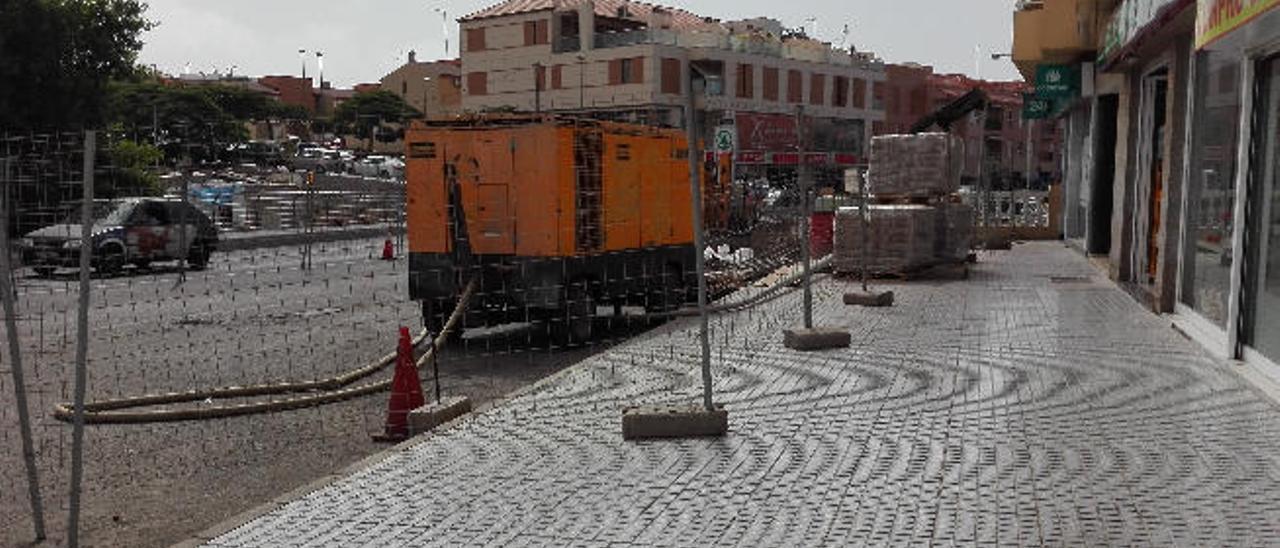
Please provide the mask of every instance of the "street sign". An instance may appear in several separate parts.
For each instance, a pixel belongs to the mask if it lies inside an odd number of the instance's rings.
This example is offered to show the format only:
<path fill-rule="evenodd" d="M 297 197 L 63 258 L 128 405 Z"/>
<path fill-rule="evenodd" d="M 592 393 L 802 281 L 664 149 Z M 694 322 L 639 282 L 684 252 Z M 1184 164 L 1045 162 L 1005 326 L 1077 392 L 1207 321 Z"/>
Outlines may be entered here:
<path fill-rule="evenodd" d="M 1071 65 L 1040 65 L 1037 67 L 1035 84 L 1037 96 L 1042 98 L 1057 99 L 1069 99 L 1079 92 L 1079 72 Z"/>
<path fill-rule="evenodd" d="M 715 131 L 714 146 L 716 152 L 723 153 L 732 153 L 736 148 L 736 129 L 732 126 L 718 126 Z"/>
<path fill-rule="evenodd" d="M 1026 120 L 1045 119 L 1050 118 L 1053 113 L 1053 100 L 1048 98 L 1038 96 L 1035 94 L 1026 93 L 1023 98 L 1024 101 L 1023 106 L 1022 118 Z"/>

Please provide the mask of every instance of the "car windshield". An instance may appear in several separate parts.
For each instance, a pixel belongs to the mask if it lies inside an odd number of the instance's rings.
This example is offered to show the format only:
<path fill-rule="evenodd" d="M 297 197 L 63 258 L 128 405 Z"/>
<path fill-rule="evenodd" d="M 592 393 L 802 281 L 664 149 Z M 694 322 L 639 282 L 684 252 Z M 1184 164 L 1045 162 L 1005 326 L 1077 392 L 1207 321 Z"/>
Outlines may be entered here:
<path fill-rule="evenodd" d="M 95 201 L 92 210 L 92 217 L 95 225 L 123 225 L 131 213 L 133 203 L 116 199 L 111 201 Z M 64 220 L 64 224 L 80 224 L 82 217 L 81 210 L 77 207 L 70 211 Z"/>

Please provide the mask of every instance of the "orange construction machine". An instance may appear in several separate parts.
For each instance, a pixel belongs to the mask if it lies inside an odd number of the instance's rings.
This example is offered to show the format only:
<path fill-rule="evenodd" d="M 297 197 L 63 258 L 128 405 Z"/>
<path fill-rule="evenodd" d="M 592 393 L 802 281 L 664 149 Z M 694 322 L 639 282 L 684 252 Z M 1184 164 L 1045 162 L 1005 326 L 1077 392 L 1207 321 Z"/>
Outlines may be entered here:
<path fill-rule="evenodd" d="M 409 243 L 409 290 L 412 299 L 421 301 L 426 327 L 438 332 L 463 288 L 474 278 L 480 282 L 467 310 L 466 326 L 495 325 L 516 321 L 545 323 L 560 343 L 590 340 L 597 305 L 643 305 L 649 310 L 674 308 L 685 304 L 693 286 L 694 255 L 688 149 L 684 135 L 678 130 L 595 121 L 537 116 L 487 117 L 415 123 L 406 133 L 407 216 Z"/>

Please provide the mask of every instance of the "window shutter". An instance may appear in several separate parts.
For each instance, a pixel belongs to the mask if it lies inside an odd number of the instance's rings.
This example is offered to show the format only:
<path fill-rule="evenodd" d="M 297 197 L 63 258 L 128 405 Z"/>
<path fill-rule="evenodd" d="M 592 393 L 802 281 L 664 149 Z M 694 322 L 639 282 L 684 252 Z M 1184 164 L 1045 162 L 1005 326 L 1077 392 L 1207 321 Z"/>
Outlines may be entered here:
<path fill-rule="evenodd" d="M 609 85 L 619 85 L 622 80 L 622 59 L 609 60 L 608 71 L 608 81 Z"/>
<path fill-rule="evenodd" d="M 810 100 L 810 104 L 820 105 L 824 104 L 825 79 L 825 75 L 821 74 L 813 74 L 812 78 Z"/>
<path fill-rule="evenodd" d="M 552 67 L 551 78 L 551 89 L 560 89 L 563 87 L 562 76 L 562 71 L 563 65 L 555 65 Z"/>
<path fill-rule="evenodd" d="M 527 21 L 523 23 L 524 45 L 529 46 L 536 44 L 536 23 L 533 21 Z"/>
<path fill-rule="evenodd" d="M 482 26 L 481 28 L 467 29 L 467 50 L 470 52 L 476 52 L 486 50 L 485 35 L 485 30 Z"/>
<path fill-rule="evenodd" d="M 853 95 L 852 100 L 852 105 L 854 108 L 863 109 L 866 105 L 865 97 L 866 83 L 864 80 L 854 78 L 852 86 L 852 91 Z"/>
<path fill-rule="evenodd" d="M 661 78 L 661 83 L 662 93 L 667 94 L 681 94 L 682 79 L 681 68 L 681 62 L 679 59 L 667 58 L 662 59 Z"/>
<path fill-rule="evenodd" d="M 549 44 L 549 22 L 545 19 L 541 19 L 536 22 L 535 37 L 535 44 Z"/>
<path fill-rule="evenodd" d="M 634 57 L 631 64 L 632 73 L 627 80 L 630 83 L 634 83 L 636 84 L 644 82 L 644 57 Z"/>
<path fill-rule="evenodd" d="M 467 74 L 468 95 L 487 95 L 487 73 L 483 72 L 473 72 Z"/>

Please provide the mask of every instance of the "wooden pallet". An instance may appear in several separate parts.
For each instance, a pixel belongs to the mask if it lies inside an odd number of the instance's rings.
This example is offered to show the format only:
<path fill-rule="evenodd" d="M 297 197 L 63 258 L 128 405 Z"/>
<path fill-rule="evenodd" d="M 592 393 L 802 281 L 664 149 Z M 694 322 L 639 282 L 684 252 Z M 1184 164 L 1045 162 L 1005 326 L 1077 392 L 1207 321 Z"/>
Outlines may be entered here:
<path fill-rule="evenodd" d="M 956 280 L 969 279 L 969 262 L 967 258 L 956 261 L 946 261 L 907 269 L 897 270 L 869 271 L 868 279 L 885 280 L 896 280 L 906 282 L 920 280 Z M 858 280 L 861 276 L 859 271 L 838 271 L 834 277 L 844 280 Z"/>

